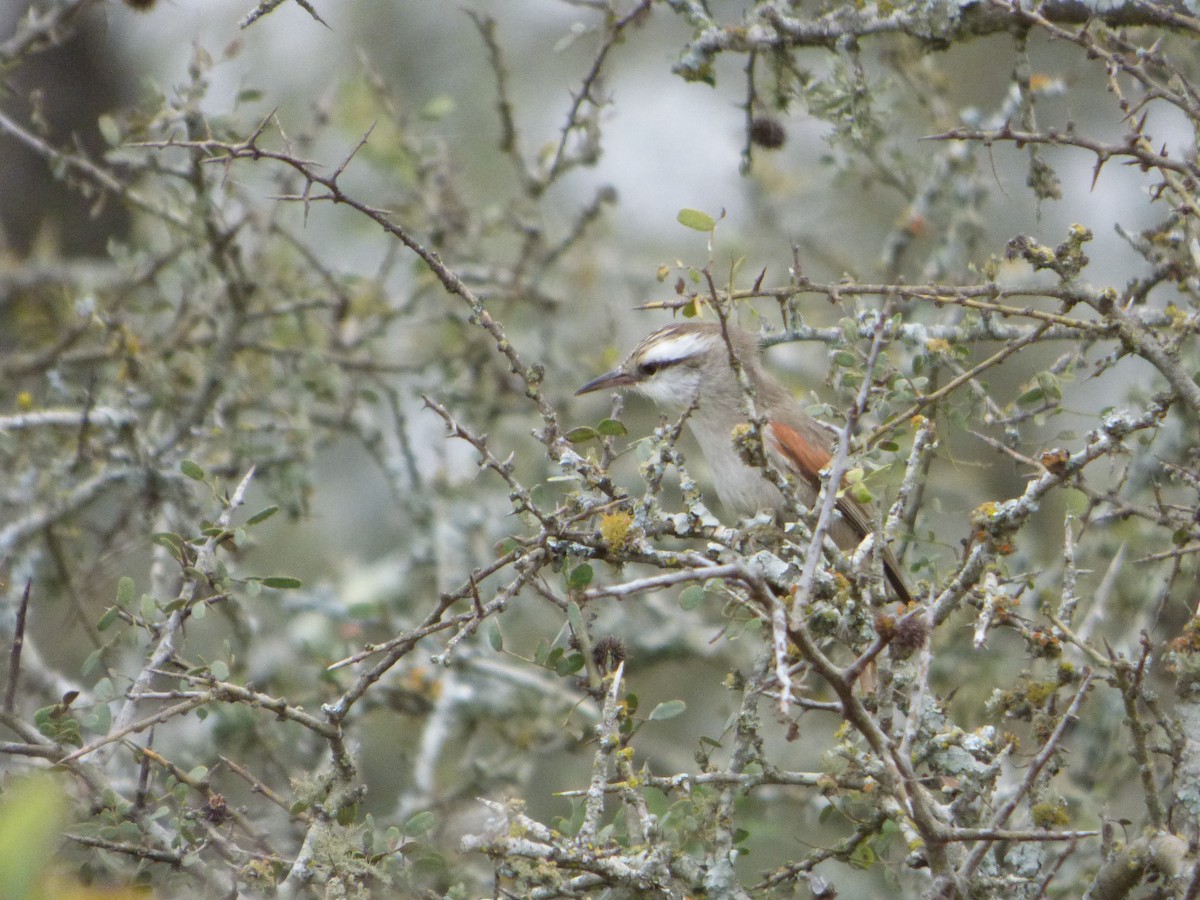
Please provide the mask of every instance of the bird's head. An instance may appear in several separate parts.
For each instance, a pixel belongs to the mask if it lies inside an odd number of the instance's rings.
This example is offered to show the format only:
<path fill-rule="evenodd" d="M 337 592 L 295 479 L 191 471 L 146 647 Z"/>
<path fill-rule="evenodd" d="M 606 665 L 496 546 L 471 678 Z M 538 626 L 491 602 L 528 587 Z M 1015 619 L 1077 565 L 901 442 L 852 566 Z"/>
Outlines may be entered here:
<path fill-rule="evenodd" d="M 729 346 L 719 323 L 676 323 L 657 330 L 639 343 L 621 365 L 582 386 L 577 395 L 605 389 L 632 388 L 664 407 L 675 410 L 686 409 L 698 395 L 702 402 L 709 396 L 730 394 L 735 398 L 741 395 L 730 365 Z M 753 374 L 757 374 L 758 338 L 730 325 L 728 335 L 737 357 Z"/>

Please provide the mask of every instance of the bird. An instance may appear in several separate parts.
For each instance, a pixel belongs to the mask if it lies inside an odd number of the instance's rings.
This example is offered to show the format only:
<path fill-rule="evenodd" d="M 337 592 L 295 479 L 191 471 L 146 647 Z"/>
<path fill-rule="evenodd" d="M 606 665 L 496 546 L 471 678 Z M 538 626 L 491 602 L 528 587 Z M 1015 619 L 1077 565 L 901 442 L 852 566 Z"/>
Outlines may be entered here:
<path fill-rule="evenodd" d="M 793 476 L 798 501 L 810 508 L 819 496 L 821 470 L 830 462 L 837 439 L 836 431 L 804 412 L 788 390 L 762 367 L 759 337 L 731 324 L 718 322 L 681 322 L 661 327 L 642 340 L 618 367 L 582 385 L 575 396 L 608 389 L 632 389 L 677 415 L 691 409 L 686 421 L 709 466 L 718 497 L 727 509 L 738 515 L 751 515 L 765 509 L 783 515 L 789 506 L 779 489 L 759 467 L 747 463 L 734 445 L 734 429 L 749 422 L 744 391 L 730 360 L 731 348 L 753 388 L 755 407 L 766 421 L 762 440 L 768 458 L 777 469 Z M 872 531 L 870 510 L 843 491 L 836 501 L 839 515 L 828 531 L 836 544 L 846 550 L 854 548 Z M 907 604 L 913 599 L 894 553 L 886 545 L 881 553 L 886 579 L 897 600 Z"/>

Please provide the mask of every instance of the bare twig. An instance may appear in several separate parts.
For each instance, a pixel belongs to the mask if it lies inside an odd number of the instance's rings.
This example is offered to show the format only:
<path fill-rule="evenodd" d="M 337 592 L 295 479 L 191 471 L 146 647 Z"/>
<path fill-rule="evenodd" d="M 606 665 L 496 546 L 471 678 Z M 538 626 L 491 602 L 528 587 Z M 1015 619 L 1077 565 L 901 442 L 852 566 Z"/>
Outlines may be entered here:
<path fill-rule="evenodd" d="M 7 683 L 4 700 L 4 711 L 9 714 L 14 711 L 18 683 L 20 674 L 21 656 L 24 641 L 26 620 L 32 583 L 32 579 L 27 579 L 17 611 L 10 654 Z"/>

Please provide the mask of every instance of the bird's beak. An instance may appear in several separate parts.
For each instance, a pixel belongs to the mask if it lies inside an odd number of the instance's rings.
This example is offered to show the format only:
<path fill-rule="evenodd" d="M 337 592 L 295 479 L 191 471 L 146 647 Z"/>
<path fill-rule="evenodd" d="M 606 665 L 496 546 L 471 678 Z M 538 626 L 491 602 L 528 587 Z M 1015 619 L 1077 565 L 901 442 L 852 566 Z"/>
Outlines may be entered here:
<path fill-rule="evenodd" d="M 626 387 L 635 383 L 633 378 L 621 369 L 615 369 L 590 381 L 576 391 L 576 396 L 600 390 Z"/>

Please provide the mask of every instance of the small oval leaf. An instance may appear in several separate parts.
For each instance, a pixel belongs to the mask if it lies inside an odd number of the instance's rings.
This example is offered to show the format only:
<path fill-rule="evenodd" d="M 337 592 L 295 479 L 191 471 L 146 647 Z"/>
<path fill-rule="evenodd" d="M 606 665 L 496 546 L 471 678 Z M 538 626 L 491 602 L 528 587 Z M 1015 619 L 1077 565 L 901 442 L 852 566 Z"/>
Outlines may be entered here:
<path fill-rule="evenodd" d="M 270 506 L 251 517 L 245 522 L 245 527 L 255 525 L 269 518 L 279 511 L 279 506 Z"/>
<path fill-rule="evenodd" d="M 115 623 L 120 614 L 120 607 L 114 606 L 108 609 L 101 617 L 97 623 L 96 627 L 97 631 L 105 631 Z"/>
<path fill-rule="evenodd" d="M 581 633 L 584 629 L 582 612 L 578 604 L 573 601 L 569 601 L 567 605 L 567 614 L 568 622 L 573 631 L 577 634 Z"/>
<path fill-rule="evenodd" d="M 167 549 L 177 561 L 182 561 L 183 556 L 182 551 L 184 541 L 179 535 L 167 532 L 153 534 L 151 539 L 153 543 L 163 547 Z"/>
<path fill-rule="evenodd" d="M 562 677 L 566 677 L 574 674 L 582 670 L 584 666 L 584 658 L 582 653 L 574 652 L 556 661 L 554 668 L 556 674 Z"/>
<path fill-rule="evenodd" d="M 681 700 L 669 700 L 658 704 L 651 712 L 648 717 L 648 721 L 661 721 L 677 717 L 686 711 L 686 703 Z"/>
<path fill-rule="evenodd" d="M 679 596 L 679 604 L 682 610 L 691 610 L 695 608 L 702 602 L 705 592 L 702 586 L 698 585 L 691 585 L 683 590 Z"/>
<path fill-rule="evenodd" d="M 568 589 L 573 591 L 585 589 L 591 582 L 594 574 L 592 567 L 586 563 L 582 563 L 572 569 L 567 582 Z"/>
<path fill-rule="evenodd" d="M 688 208 L 683 208 L 677 215 L 677 221 L 688 228 L 703 232 L 711 232 L 715 228 L 716 222 L 713 217 L 702 211 Z"/>
<path fill-rule="evenodd" d="M 204 469 L 197 463 L 190 459 L 184 459 L 180 464 L 180 471 L 187 477 L 199 481 L 203 481 L 205 477 Z"/>
<path fill-rule="evenodd" d="M 300 579 L 288 576 L 269 576 L 261 579 L 261 583 L 266 587 L 283 590 L 301 588 L 302 582 Z"/>
<path fill-rule="evenodd" d="M 593 428 L 589 426 L 580 426 L 569 431 L 565 434 L 565 438 L 572 443 L 582 443 L 594 439 L 598 436 L 598 432 Z"/>
<path fill-rule="evenodd" d="M 427 811 L 422 811 L 412 816 L 404 825 L 404 835 L 411 837 L 417 837 L 422 835 L 429 831 L 433 827 L 436 822 L 436 818 L 433 812 Z"/>
<path fill-rule="evenodd" d="M 136 593 L 135 584 L 132 578 L 125 576 L 119 580 L 118 584 L 116 600 L 116 605 L 122 609 L 127 609 L 132 606 L 135 599 Z"/>

